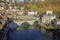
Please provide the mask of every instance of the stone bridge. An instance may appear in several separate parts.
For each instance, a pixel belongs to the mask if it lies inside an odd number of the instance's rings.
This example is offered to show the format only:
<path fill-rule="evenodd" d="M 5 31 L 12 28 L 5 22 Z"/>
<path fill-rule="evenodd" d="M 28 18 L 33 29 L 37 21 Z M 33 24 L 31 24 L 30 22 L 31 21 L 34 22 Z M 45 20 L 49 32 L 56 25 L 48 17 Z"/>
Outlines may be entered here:
<path fill-rule="evenodd" d="M 17 23 L 19 27 L 23 22 L 27 22 L 31 25 L 35 22 L 33 21 L 37 21 L 39 20 L 34 20 L 32 21 L 15 21 L 15 23 Z"/>
<path fill-rule="evenodd" d="M 30 25 L 32 25 L 34 21 L 38 21 L 40 20 L 36 17 L 20 17 L 19 21 L 18 19 L 13 22 L 17 23 L 19 26 L 24 22 L 29 22 Z"/>

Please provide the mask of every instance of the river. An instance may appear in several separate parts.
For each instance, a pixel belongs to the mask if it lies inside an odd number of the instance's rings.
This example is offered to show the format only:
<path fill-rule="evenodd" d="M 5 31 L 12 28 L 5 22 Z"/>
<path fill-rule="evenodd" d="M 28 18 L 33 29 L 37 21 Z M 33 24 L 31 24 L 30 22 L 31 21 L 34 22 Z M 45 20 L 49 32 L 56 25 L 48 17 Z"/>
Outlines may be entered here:
<path fill-rule="evenodd" d="M 19 31 L 10 31 L 9 34 L 9 40 L 52 40 L 52 35 L 51 37 L 44 34 L 39 28 L 34 28 L 36 29 L 30 29 Z M 48 34 L 49 34 L 49 33 L 48 32 Z"/>

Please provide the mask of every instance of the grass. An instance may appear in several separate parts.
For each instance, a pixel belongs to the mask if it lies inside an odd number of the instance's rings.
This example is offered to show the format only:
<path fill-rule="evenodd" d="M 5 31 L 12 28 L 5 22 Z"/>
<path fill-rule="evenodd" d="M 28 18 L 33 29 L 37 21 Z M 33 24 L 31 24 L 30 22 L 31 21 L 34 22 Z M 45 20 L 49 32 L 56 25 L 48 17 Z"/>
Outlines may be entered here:
<path fill-rule="evenodd" d="M 22 27 L 18 26 L 16 30 L 19 31 L 23 30 L 22 29 Z"/>

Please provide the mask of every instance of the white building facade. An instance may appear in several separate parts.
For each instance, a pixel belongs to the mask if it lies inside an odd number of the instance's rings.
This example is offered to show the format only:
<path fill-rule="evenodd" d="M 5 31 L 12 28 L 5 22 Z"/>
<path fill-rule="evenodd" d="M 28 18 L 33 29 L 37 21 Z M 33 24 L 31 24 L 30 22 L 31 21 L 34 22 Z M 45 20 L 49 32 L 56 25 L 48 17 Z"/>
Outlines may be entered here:
<path fill-rule="evenodd" d="M 29 10 L 28 15 L 37 15 L 38 12 L 36 11 L 30 11 Z"/>
<path fill-rule="evenodd" d="M 51 10 L 47 10 L 46 13 L 46 15 L 43 15 L 42 19 L 42 23 L 47 24 L 48 23 L 52 23 L 50 22 L 54 19 L 56 19 L 56 15 L 53 15 L 53 11 Z"/>

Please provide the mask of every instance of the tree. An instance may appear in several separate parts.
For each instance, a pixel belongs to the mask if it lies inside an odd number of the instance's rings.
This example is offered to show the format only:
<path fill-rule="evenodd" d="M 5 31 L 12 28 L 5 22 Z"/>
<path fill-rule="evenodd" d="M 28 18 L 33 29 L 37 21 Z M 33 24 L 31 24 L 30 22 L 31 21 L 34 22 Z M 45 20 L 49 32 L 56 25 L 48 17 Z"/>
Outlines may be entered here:
<path fill-rule="evenodd" d="M 5 4 L 5 8 L 3 9 L 7 10 L 9 8 L 8 4 Z"/>

